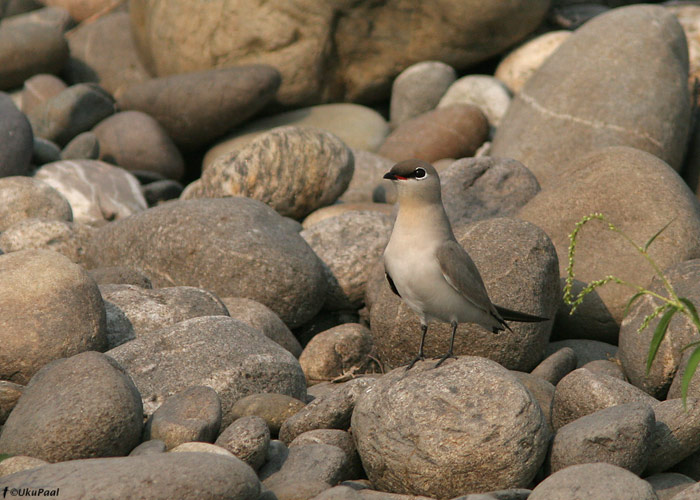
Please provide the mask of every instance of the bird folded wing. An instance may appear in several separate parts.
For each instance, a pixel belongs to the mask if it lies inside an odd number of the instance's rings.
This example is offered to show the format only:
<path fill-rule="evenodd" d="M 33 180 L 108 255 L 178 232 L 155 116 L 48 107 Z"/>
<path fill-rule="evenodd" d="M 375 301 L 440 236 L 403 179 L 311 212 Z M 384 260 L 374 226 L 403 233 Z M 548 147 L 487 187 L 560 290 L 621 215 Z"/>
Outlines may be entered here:
<path fill-rule="evenodd" d="M 486 311 L 491 311 L 492 307 L 491 302 L 478 269 L 466 251 L 455 240 L 448 240 L 439 247 L 436 254 L 443 276 L 448 283 L 468 300 L 476 306 Z"/>

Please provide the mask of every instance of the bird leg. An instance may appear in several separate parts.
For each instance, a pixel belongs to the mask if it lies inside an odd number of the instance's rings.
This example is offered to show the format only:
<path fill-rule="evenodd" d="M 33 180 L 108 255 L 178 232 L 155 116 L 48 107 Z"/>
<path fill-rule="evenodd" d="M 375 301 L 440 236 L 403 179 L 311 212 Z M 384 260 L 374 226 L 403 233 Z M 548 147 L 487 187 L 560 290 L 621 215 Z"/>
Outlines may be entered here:
<path fill-rule="evenodd" d="M 448 352 L 436 363 L 435 367 L 440 366 L 446 359 L 451 358 L 455 358 L 453 353 L 453 349 L 454 341 L 458 324 L 455 320 L 451 322 L 452 330 L 450 345 Z"/>
<path fill-rule="evenodd" d="M 427 324 L 421 323 L 421 329 L 422 335 L 419 350 L 417 357 L 410 362 L 406 369 L 407 371 L 411 369 L 417 361 L 426 359 L 425 358 L 423 350 L 424 348 L 424 343 L 428 327 Z"/>

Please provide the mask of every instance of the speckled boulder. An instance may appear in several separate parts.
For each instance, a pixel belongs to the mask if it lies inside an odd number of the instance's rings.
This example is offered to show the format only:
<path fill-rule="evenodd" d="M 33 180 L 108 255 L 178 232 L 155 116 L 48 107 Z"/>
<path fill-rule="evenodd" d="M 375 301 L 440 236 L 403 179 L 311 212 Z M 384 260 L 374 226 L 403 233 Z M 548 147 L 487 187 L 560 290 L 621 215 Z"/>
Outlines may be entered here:
<path fill-rule="evenodd" d="M 83 264 L 87 245 L 94 230 L 91 226 L 82 223 L 38 218 L 30 218 L 18 222 L 0 234 L 0 248 L 3 252 L 8 253 L 21 250 L 40 249 L 55 251 L 67 257 L 74 263 Z"/>
<path fill-rule="evenodd" d="M 214 197 L 229 196 L 245 196 L 265 202 L 282 215 L 299 219 L 316 209 L 334 202 L 346 189 L 353 174 L 354 161 L 351 150 L 335 136 L 327 132 L 299 127 L 281 127 L 260 135 L 241 150 L 220 156 L 203 172 L 201 182 L 202 196 Z"/>
<path fill-rule="evenodd" d="M 263 203 L 244 197 L 175 201 L 149 209 L 134 216 L 105 226 L 98 230 L 88 250 L 88 258 L 93 267 L 123 265 L 145 270 L 156 287 L 173 286 L 193 286 L 211 291 L 219 297 L 240 296 L 256 300 L 268 306 L 290 327 L 299 326 L 316 315 L 323 305 L 327 285 L 322 263 L 292 225 Z"/>
<path fill-rule="evenodd" d="M 435 369 L 434 362 L 421 362 L 410 371 L 400 368 L 385 375 L 358 399 L 352 419 L 352 429 L 363 465 L 372 484 L 383 491 L 448 499 L 461 494 L 527 486 L 544 460 L 548 441 L 548 434 L 542 412 L 532 396 L 516 378 L 497 363 L 482 358 L 466 356 L 449 361 Z"/>

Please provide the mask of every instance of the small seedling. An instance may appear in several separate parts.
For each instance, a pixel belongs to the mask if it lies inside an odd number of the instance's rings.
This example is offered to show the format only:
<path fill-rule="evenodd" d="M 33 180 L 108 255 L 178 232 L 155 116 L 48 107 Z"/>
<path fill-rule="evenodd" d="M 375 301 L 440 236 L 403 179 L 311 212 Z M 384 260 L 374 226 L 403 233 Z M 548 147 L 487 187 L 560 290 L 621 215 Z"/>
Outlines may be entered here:
<path fill-rule="evenodd" d="M 665 338 L 669 323 L 675 314 L 679 313 L 688 317 L 700 333 L 700 319 L 696 307 L 689 299 L 678 296 L 668 279 L 648 252 L 649 247 L 673 221 L 672 220 L 650 237 L 643 246 L 638 245 L 631 238 L 612 223 L 602 213 L 593 213 L 585 217 L 575 225 L 573 232 L 569 236 L 569 243 L 567 274 L 564 290 L 564 302 L 571 307 L 570 314 L 573 314 L 586 296 L 597 288 L 610 283 L 614 283 L 631 288 L 635 292 L 627 302 L 624 312 L 625 317 L 635 301 L 645 295 L 651 296 L 662 302 L 651 313 L 644 318 L 637 332 L 645 330 L 655 318 L 660 317 L 651 341 L 646 363 L 646 371 L 648 375 L 661 343 Z M 607 225 L 607 229 L 618 234 L 625 240 L 647 261 L 663 284 L 666 296 L 611 275 L 590 282 L 574 297 L 572 293 L 574 278 L 574 260 L 578 235 L 584 225 L 593 220 L 601 221 Z M 692 349 L 681 383 L 681 392 L 683 404 L 685 407 L 689 384 L 700 362 L 700 340 L 684 346 L 682 351 Z"/>

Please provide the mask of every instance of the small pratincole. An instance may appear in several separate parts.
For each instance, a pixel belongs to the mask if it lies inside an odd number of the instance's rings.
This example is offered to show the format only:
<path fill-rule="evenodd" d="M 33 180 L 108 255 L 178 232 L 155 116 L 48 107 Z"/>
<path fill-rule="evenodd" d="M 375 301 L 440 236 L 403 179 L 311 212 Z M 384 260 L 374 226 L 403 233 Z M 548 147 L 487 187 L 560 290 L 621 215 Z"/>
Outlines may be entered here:
<path fill-rule="evenodd" d="M 505 321 L 530 322 L 540 322 L 548 319 L 500 307 L 491 302 L 478 269 L 468 254 L 456 240 L 442 203 L 439 175 L 433 166 L 421 160 L 411 159 L 396 164 L 384 177 L 397 186 L 399 210 L 389 242 L 385 250 L 383 259 L 387 278 L 392 290 L 412 309 L 419 315 L 422 335 L 418 355 L 406 368 L 410 369 L 417 361 L 425 358 L 423 351 L 428 324 L 432 319 L 452 324 L 452 332 L 449 350 L 437 363 L 436 367 L 453 355 L 453 346 L 458 323 L 475 323 L 495 333 L 510 328 Z"/>

